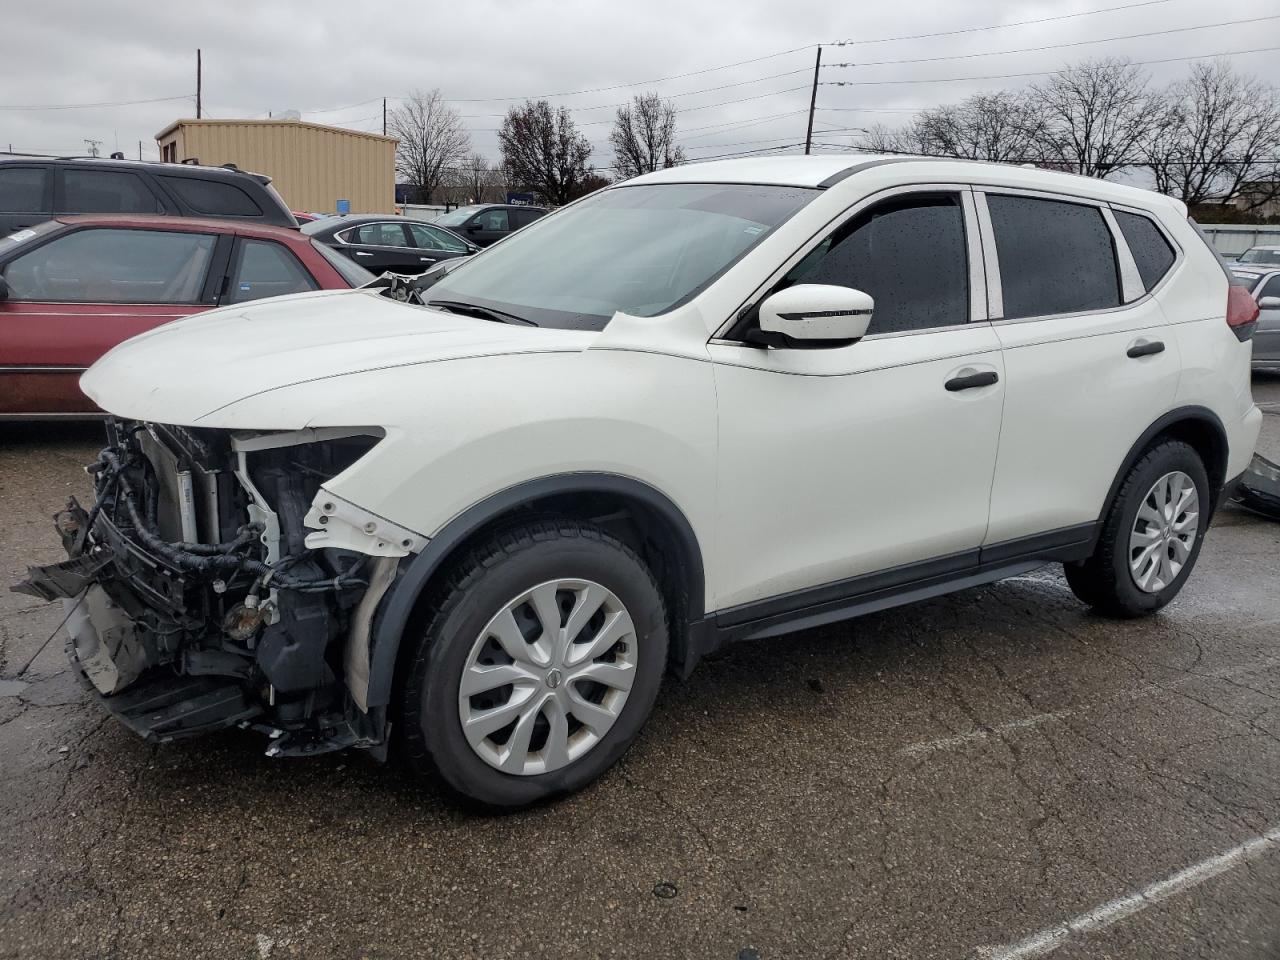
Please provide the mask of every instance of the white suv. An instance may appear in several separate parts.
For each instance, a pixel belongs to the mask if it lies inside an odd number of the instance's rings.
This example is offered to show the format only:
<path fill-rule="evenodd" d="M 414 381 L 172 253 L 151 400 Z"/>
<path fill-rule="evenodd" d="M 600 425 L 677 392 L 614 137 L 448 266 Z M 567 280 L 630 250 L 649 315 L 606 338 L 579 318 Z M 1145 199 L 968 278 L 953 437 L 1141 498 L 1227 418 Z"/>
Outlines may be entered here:
<path fill-rule="evenodd" d="M 1033 169 L 932 159 L 821 156 L 739 160 L 680 166 L 593 193 L 422 285 L 420 306 L 367 291 L 323 292 L 234 306 L 170 324 L 117 347 L 83 376 L 82 389 L 115 419 L 96 472 L 98 504 L 58 516 L 72 560 L 34 571 L 26 590 L 67 599 L 73 656 L 112 711 L 141 734 L 160 741 L 237 723 L 269 731 L 272 755 L 360 746 L 382 755 L 395 738 L 414 768 L 436 769 L 461 795 L 510 808 L 585 785 L 618 759 L 646 720 L 665 669 L 683 673 L 730 640 L 770 637 L 1060 563 L 1083 601 L 1121 618 L 1153 612 L 1174 598 L 1191 572 L 1216 505 L 1249 461 L 1262 419 L 1249 394 L 1250 334 L 1257 312 L 1173 199 L 1110 183 Z"/>

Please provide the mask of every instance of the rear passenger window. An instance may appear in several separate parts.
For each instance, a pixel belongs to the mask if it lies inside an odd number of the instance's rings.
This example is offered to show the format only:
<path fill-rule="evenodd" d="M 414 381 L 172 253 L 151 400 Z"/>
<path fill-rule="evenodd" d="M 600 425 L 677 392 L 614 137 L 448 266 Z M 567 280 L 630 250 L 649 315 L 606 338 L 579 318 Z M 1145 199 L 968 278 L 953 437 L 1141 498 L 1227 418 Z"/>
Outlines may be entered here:
<path fill-rule="evenodd" d="M 42 213 L 47 211 L 44 201 L 47 174 L 45 170 L 38 168 L 4 167 L 0 169 L 0 213 Z"/>
<path fill-rule="evenodd" d="M 1097 310 L 1120 306 L 1120 291 L 1116 259 L 1110 232 L 1100 210 L 1089 205 L 1019 196 L 987 194 L 987 200 L 997 248 L 1005 320 Z"/>
<path fill-rule="evenodd" d="M 1149 291 L 1159 282 L 1172 266 L 1176 258 L 1175 252 L 1156 225 L 1148 217 L 1121 211 L 1114 211 L 1114 215 L 1137 266 L 1145 290 Z"/>
<path fill-rule="evenodd" d="M 800 283 L 827 284 L 856 288 L 871 295 L 876 303 L 868 334 L 911 331 L 967 323 L 969 302 L 969 276 L 962 207 L 954 195 L 933 195 L 888 201 L 858 215 L 825 240 L 791 270 L 780 286 L 785 287 Z"/>
<path fill-rule="evenodd" d="M 63 196 L 60 211 L 67 213 L 161 213 L 163 208 L 141 177 L 132 173 L 117 171 L 66 169 L 63 173 Z"/>
<path fill-rule="evenodd" d="M 262 298 L 304 292 L 317 289 L 317 284 L 291 251 L 277 242 L 246 239 L 241 242 L 239 256 L 229 289 L 228 303 L 241 303 Z"/>
<path fill-rule="evenodd" d="M 167 176 L 162 178 L 166 187 L 177 195 L 194 213 L 222 217 L 255 217 L 263 215 L 263 211 L 250 195 L 235 185 L 218 181 L 187 177 L 175 177 Z"/>

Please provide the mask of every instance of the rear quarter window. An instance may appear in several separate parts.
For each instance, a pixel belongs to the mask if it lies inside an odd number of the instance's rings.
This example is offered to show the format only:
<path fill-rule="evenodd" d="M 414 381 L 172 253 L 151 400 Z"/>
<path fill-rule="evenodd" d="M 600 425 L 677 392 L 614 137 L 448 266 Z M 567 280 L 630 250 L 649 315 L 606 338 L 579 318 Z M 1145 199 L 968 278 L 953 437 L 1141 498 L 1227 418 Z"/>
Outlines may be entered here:
<path fill-rule="evenodd" d="M 259 217 L 263 215 L 263 209 L 246 191 L 233 184 L 191 177 L 175 177 L 167 176 L 161 178 L 167 188 L 179 197 L 194 213 L 213 216 L 230 217 Z"/>
<path fill-rule="evenodd" d="M 1176 253 L 1155 223 L 1146 216 L 1115 210 L 1114 215 L 1136 264 L 1145 292 L 1153 289 L 1168 272 L 1176 261 Z"/>

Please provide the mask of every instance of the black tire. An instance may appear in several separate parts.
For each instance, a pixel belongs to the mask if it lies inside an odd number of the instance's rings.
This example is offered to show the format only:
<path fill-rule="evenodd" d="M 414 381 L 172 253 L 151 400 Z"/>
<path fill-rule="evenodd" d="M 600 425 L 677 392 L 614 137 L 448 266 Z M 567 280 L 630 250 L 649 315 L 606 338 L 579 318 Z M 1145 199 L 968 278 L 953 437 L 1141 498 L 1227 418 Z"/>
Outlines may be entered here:
<path fill-rule="evenodd" d="M 1071 589 L 1080 600 L 1102 613 L 1119 618 L 1133 618 L 1156 612 L 1175 597 L 1195 566 L 1212 513 L 1210 487 L 1203 461 L 1192 447 L 1181 441 L 1165 440 L 1150 448 L 1130 469 L 1107 513 L 1098 543 L 1093 554 L 1084 561 L 1064 564 L 1064 572 Z M 1199 522 L 1195 541 L 1182 568 L 1171 582 L 1158 592 L 1147 592 L 1136 586 L 1129 565 L 1129 537 L 1144 499 L 1161 477 L 1175 470 L 1185 473 L 1194 483 L 1199 502 Z"/>
<path fill-rule="evenodd" d="M 401 751 L 407 763 L 417 774 L 437 773 L 452 790 L 465 799 L 490 809 L 514 809 L 583 788 L 614 764 L 631 744 L 652 709 L 666 664 L 668 637 L 665 603 L 651 572 L 631 548 L 597 526 L 570 520 L 540 520 L 503 531 L 467 553 L 434 597 L 432 615 L 421 637 L 405 639 L 415 645 L 407 662 L 400 700 Z M 605 587 L 619 599 L 633 620 L 638 651 L 635 678 L 616 722 L 587 753 L 557 770 L 533 775 L 509 774 L 491 766 L 474 751 L 463 734 L 458 707 L 458 688 L 473 645 L 493 616 L 514 597 L 536 585 L 556 578 L 588 579 Z"/>

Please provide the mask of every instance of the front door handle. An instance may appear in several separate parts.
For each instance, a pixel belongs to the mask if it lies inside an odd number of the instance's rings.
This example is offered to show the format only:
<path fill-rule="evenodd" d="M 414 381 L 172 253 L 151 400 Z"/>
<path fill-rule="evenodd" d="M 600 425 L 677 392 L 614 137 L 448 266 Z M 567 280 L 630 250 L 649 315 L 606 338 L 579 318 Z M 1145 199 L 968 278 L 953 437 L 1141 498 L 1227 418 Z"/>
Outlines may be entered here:
<path fill-rule="evenodd" d="M 999 379 L 998 374 L 994 371 L 983 371 L 957 376 L 945 382 L 945 390 L 953 392 L 990 386 L 996 384 Z"/>
<path fill-rule="evenodd" d="M 372 255 L 371 253 L 360 251 L 355 251 L 355 255 L 359 257 L 371 257 Z"/>
<path fill-rule="evenodd" d="M 1129 347 L 1126 354 L 1130 358 L 1138 358 L 1158 354 L 1164 351 L 1166 345 L 1161 341 L 1141 341 Z"/>

